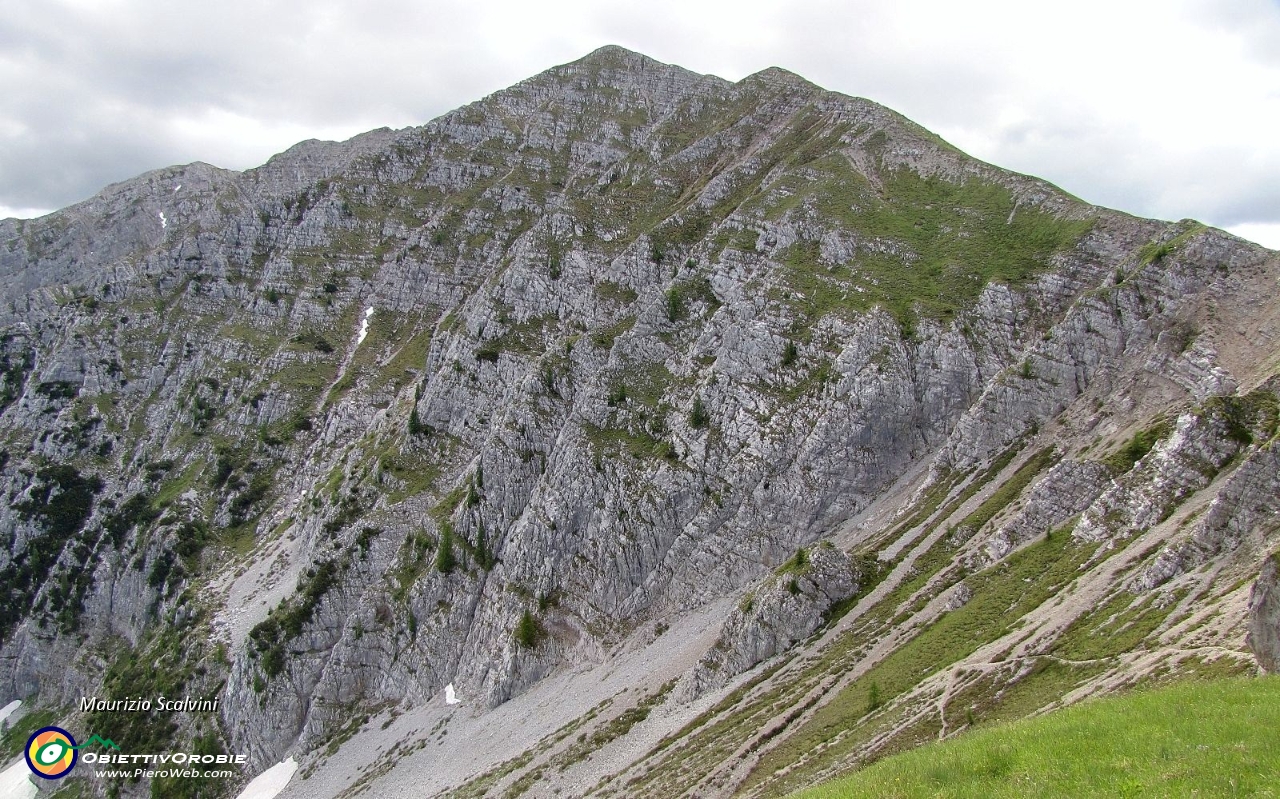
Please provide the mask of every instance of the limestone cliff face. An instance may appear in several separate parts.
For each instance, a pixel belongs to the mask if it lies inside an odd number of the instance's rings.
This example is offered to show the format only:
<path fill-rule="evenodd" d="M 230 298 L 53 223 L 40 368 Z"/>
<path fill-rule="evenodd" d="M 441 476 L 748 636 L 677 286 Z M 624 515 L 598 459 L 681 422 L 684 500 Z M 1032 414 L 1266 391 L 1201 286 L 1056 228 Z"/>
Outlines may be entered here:
<path fill-rule="evenodd" d="M 956 518 L 957 562 L 980 570 L 1066 524 L 1077 541 L 1113 546 L 1157 528 L 1206 489 L 1217 498 L 1139 569 L 1131 588 L 1145 592 L 1274 538 L 1274 359 L 1245 310 L 1277 276 L 1275 254 L 1191 222 L 1156 223 L 1085 205 L 1042 182 L 974 161 L 893 112 L 773 69 L 732 84 L 609 47 L 413 129 L 373 132 L 341 144 L 307 142 L 244 174 L 197 164 L 152 172 L 41 220 L 0 222 L 0 400 L 1 584 L 10 596 L 0 632 L 0 695 L 59 705 L 86 694 L 156 687 L 142 663 L 164 663 L 168 689 L 221 697 L 220 744 L 251 754 L 254 768 L 337 741 L 360 714 L 420 706 L 449 684 L 481 707 L 495 707 L 565 667 L 598 662 L 639 630 L 755 588 L 751 609 L 731 614 L 696 683 L 712 687 L 810 637 L 865 582 L 846 552 L 813 543 L 830 538 L 887 562 L 935 534 L 898 491 L 967 509 L 984 501 L 974 476 L 1047 447 L 1056 461 L 1018 503 Z M 904 517 L 855 534 L 850 525 L 900 503 Z M 805 546 L 813 572 L 772 577 Z"/>
<path fill-rule="evenodd" d="M 729 679 L 774 656 L 787 650 L 819 629 L 837 605 L 853 596 L 867 577 L 851 559 L 827 540 L 814 547 L 801 548 L 771 576 L 746 595 L 724 622 L 719 638 L 690 674 L 685 687 L 685 694 L 691 696 L 722 686 Z"/>
<path fill-rule="evenodd" d="M 1280 603 L 1280 596 L 1277 592 L 1279 571 L 1274 556 L 1264 561 L 1263 568 L 1252 588 L 1249 605 L 1249 645 L 1262 667 L 1271 674 L 1280 671 Z"/>

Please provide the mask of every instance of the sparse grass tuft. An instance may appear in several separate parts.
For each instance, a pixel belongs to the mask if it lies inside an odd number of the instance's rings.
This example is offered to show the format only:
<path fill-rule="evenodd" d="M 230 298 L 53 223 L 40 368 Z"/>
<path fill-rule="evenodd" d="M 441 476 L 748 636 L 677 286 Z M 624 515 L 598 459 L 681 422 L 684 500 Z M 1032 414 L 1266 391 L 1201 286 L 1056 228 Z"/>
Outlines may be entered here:
<path fill-rule="evenodd" d="M 768 217 L 805 203 L 860 236 L 892 244 L 890 248 L 857 252 L 850 263 L 821 263 L 817 241 L 800 241 L 785 252 L 784 278 L 792 292 L 778 297 L 812 320 L 832 314 L 857 314 L 879 306 L 891 313 L 906 330 L 913 330 L 916 315 L 947 321 L 974 300 L 988 283 L 1024 284 L 1048 267 L 1051 256 L 1072 246 L 1092 227 L 1092 220 L 1061 219 L 1037 208 L 1020 206 L 1007 188 L 972 176 L 961 182 L 923 176 L 905 167 L 882 176 L 883 190 L 878 191 L 841 156 L 834 153 L 809 165 L 821 175 L 816 181 L 789 176 L 778 187 L 788 191 L 780 209 L 764 208 Z"/>
<path fill-rule="evenodd" d="M 1103 462 L 1116 476 L 1129 472 L 1140 459 L 1150 452 L 1156 442 L 1168 436 L 1173 429 L 1168 422 L 1161 422 L 1153 426 L 1138 432 L 1120 449 L 1106 458 Z"/>

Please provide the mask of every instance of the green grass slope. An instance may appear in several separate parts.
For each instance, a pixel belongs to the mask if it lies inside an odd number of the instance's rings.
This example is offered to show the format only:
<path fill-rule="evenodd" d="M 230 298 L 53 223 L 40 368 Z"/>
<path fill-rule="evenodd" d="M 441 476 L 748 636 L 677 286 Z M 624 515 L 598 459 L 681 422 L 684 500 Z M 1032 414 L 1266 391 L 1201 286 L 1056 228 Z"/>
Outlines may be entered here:
<path fill-rule="evenodd" d="M 1040 717 L 974 731 L 960 737 L 887 758 L 848 777 L 791 795 L 796 799 L 844 799 L 852 797 L 1078 797 L 1280 796 L 1280 677 L 1183 683 L 1159 689 L 1091 701 Z"/>

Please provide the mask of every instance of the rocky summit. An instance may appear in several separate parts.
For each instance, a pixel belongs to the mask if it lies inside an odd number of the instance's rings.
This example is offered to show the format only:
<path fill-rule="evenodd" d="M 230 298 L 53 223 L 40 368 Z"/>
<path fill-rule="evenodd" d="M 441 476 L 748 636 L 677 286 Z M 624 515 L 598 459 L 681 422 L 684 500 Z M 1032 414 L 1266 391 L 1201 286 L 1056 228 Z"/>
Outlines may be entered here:
<path fill-rule="evenodd" d="M 61 784 L 94 796 L 234 796 L 253 776 L 282 761 L 299 766 L 281 797 L 775 797 L 895 751 L 1128 686 L 1273 669 L 1280 660 L 1275 550 L 1280 543 L 1280 255 L 1193 221 L 1157 222 L 1090 205 L 1043 181 L 979 162 L 882 105 L 824 90 L 776 67 L 731 84 L 610 46 L 412 129 L 373 131 L 343 143 L 305 142 L 244 173 L 197 163 L 150 172 L 42 219 L 0 221 L 0 592 L 0 705 L 22 699 L 14 731 L 50 724 L 111 739 L 125 751 L 244 756 L 234 778 L 106 777 L 82 764 Z"/>

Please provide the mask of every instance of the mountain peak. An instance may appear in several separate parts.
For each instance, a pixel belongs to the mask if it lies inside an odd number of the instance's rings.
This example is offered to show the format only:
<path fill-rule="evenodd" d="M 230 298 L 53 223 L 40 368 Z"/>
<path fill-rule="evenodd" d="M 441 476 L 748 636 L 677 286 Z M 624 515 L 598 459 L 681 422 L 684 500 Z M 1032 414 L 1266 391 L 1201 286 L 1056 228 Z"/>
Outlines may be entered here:
<path fill-rule="evenodd" d="M 615 44 L 607 44 L 592 51 L 579 60 L 584 63 L 614 63 L 621 60 L 636 59 L 651 59 L 643 54 Z"/>
<path fill-rule="evenodd" d="M 616 45 L 611 44 L 600 47 L 565 66 L 575 66 L 598 70 L 607 69 L 627 72 L 642 71 L 657 68 L 684 71 L 681 67 L 664 63 L 644 54 Z"/>
<path fill-rule="evenodd" d="M 760 81 L 772 86 L 794 86 L 809 89 L 820 89 L 822 88 L 795 73 L 777 66 L 771 66 L 745 77 L 742 82 L 753 81 Z"/>

